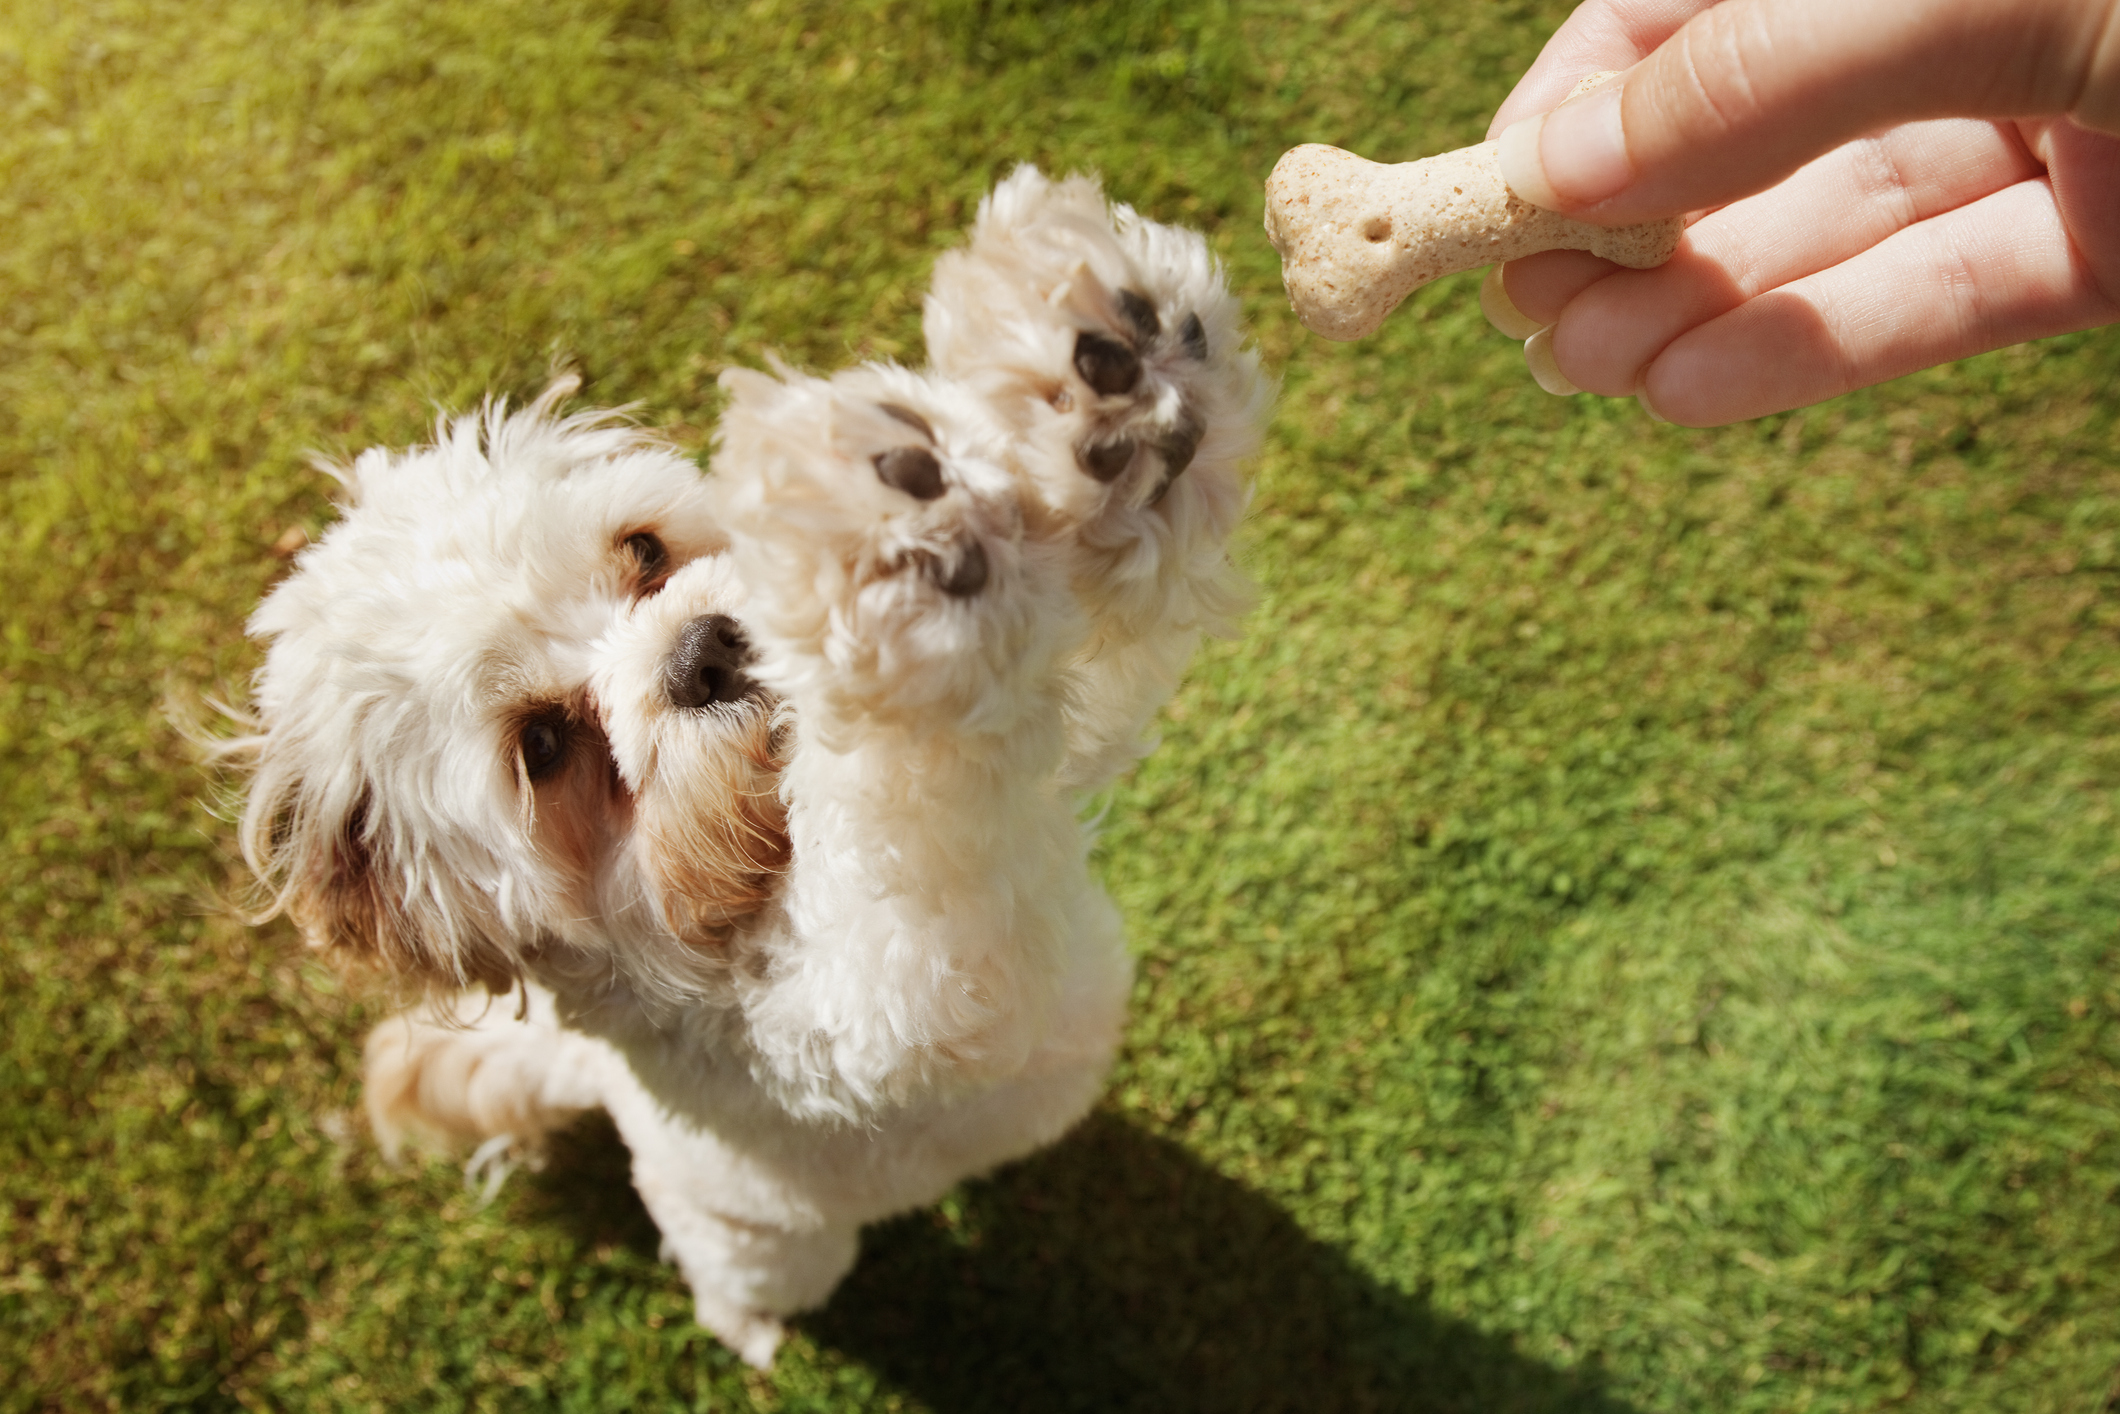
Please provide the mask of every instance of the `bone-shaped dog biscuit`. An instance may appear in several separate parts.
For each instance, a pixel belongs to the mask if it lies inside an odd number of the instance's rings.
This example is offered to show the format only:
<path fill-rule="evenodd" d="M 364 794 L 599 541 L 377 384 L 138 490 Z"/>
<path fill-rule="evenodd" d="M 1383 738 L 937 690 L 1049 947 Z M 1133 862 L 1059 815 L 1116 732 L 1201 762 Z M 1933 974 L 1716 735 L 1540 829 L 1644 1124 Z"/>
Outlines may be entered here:
<path fill-rule="evenodd" d="M 1303 325 L 1326 338 L 1351 341 L 1368 335 L 1412 290 L 1435 279 L 1553 249 L 1579 249 L 1637 270 L 1661 265 L 1672 256 L 1684 231 L 1684 218 L 1619 227 L 1598 227 L 1531 204 L 1509 190 L 1500 172 L 1496 141 L 1412 162 L 1381 165 L 1329 146 L 1308 143 L 1283 154 L 1266 183 L 1265 229 L 1283 260 L 1284 283 Z M 1608 75 L 1595 75 L 1580 84 L 1571 99 L 1599 85 Z"/>

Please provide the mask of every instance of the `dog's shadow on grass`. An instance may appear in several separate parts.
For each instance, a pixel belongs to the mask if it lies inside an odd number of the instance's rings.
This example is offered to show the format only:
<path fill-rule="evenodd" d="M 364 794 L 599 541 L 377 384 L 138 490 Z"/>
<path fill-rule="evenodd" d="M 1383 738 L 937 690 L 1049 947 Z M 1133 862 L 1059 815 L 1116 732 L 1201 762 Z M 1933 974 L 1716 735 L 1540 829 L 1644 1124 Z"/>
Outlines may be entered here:
<path fill-rule="evenodd" d="M 814 1341 L 858 1360 L 939 1414 L 1159 1411 L 1577 1411 L 1631 1414 L 1590 1372 L 1556 1370 L 1369 1278 L 1332 1247 L 1308 1237 L 1276 1203 L 1211 1170 L 1177 1144 L 1100 1111 L 1054 1148 L 956 1192 L 944 1205 L 871 1228 L 860 1261 L 827 1308 L 795 1323 Z M 597 1125 L 561 1147 L 539 1187 L 597 1187 L 600 1236 L 653 1252 L 655 1229 L 623 1180 L 624 1151 L 607 1126 Z"/>
<path fill-rule="evenodd" d="M 1179 1145 L 1100 1111 L 1054 1148 L 958 1192 L 952 1203 L 869 1230 L 860 1263 L 826 1309 L 799 1322 L 812 1338 L 862 1360 L 942 1414 L 1068 1411 L 1589 1411 L 1628 1414 L 1590 1375 L 1565 1373 L 1515 1354 L 1507 1346 L 1372 1280 L 1333 1248 L 1308 1237 L 1276 1203 L 1213 1171 Z"/>
<path fill-rule="evenodd" d="M 946 1203 L 866 1230 L 859 1263 L 826 1308 L 794 1321 L 812 1340 L 864 1363 L 939 1414 L 1281 1410 L 1631 1414 L 1590 1372 L 1561 1372 L 1381 1284 L 1301 1228 L 1277 1205 L 1205 1166 L 1182 1147 L 1107 1113 L 1097 1113 L 1051 1149 L 959 1190 Z M 655 1227 L 625 1178 L 625 1148 L 609 1125 L 599 1120 L 563 1137 L 537 1187 L 570 1219 L 646 1254 L 655 1252 Z"/>

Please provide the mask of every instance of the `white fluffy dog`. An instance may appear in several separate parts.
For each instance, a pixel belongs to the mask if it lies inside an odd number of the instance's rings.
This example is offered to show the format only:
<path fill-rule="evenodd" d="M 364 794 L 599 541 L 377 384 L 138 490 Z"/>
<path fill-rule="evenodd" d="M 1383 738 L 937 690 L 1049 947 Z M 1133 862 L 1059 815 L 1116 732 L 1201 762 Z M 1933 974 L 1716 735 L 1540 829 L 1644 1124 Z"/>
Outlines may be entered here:
<path fill-rule="evenodd" d="M 1131 975 L 1117 910 L 1089 875 L 1081 802 L 1144 751 L 1147 728 L 1202 633 L 1227 626 L 1245 590 L 1225 551 L 1247 495 L 1238 465 L 1254 449 L 1269 395 L 1217 266 L 1199 237 L 1106 205 L 1095 182 L 1021 169 L 984 201 L 968 246 L 940 258 L 925 312 L 930 370 L 866 364 L 829 378 L 731 371 L 710 474 L 611 414 L 560 415 L 565 379 L 527 408 L 442 422 L 432 447 L 363 453 L 345 472 L 345 514 L 258 609 L 251 629 L 270 649 L 254 686 L 255 731 L 228 745 L 251 769 L 241 837 L 253 868 L 310 941 L 431 985 L 430 1001 L 379 1026 L 367 1045 L 367 1107 L 386 1149 L 408 1137 L 526 1148 L 585 1109 L 605 1107 L 630 1146 L 636 1186 L 695 1294 L 700 1322 L 756 1366 L 771 1363 L 785 1315 L 821 1304 L 855 1260 L 859 1225 L 934 1200 L 954 1183 L 1054 1140 L 1092 1104 L 1119 1039 Z"/>

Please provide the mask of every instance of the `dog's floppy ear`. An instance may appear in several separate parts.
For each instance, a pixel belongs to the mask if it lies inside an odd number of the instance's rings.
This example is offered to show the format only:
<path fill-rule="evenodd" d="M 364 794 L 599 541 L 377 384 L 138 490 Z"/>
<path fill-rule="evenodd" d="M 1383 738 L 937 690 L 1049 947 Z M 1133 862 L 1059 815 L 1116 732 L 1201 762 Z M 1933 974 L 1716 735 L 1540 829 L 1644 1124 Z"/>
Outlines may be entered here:
<path fill-rule="evenodd" d="M 250 770 L 239 829 L 242 850 L 265 895 L 250 921 L 259 924 L 284 911 L 296 924 L 307 944 L 344 962 L 370 965 L 422 986 L 461 988 L 480 984 L 497 994 L 513 989 L 521 974 L 521 959 L 490 934 L 475 900 L 434 897 L 414 884 L 419 873 L 392 856 L 391 833 L 373 811 L 374 792 L 365 781 L 310 782 L 294 763 L 301 756 L 271 731 L 261 731 L 217 744 L 216 755 L 247 762 Z"/>
<path fill-rule="evenodd" d="M 513 989 L 520 977 L 520 962 L 470 922 L 436 905 L 407 897 L 404 872 L 394 867 L 380 832 L 371 829 L 369 794 L 364 790 L 334 828 L 312 831 L 312 838 L 288 848 L 281 903 L 310 946 L 347 960 L 376 965 L 394 975 L 429 986 L 481 985 L 498 995 Z"/>

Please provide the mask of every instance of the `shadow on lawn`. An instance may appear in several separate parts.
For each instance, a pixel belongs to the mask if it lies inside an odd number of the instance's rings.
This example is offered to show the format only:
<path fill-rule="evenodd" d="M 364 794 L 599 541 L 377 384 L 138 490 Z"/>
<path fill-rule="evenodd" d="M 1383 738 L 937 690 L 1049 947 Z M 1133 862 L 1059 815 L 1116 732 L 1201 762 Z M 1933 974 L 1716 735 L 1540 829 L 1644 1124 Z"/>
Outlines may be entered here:
<path fill-rule="evenodd" d="M 961 1216 L 952 1224 L 936 1211 L 916 1214 L 869 1230 L 861 1261 L 826 1309 L 798 1323 L 815 1339 L 864 1362 L 941 1414 L 986 1411 L 1246 1410 L 1573 1411 L 1626 1414 L 1629 1408 L 1601 1392 L 1594 1375 L 1559 1372 L 1369 1279 L 1332 1248 L 1310 1238 L 1273 1202 L 1210 1170 L 1179 1145 L 1099 1112 L 1057 1147 L 960 1191 Z"/>
<path fill-rule="evenodd" d="M 939 1414 L 1057 1414 L 1061 1411 L 1394 1411 L 1478 1414 L 1633 1414 L 1600 1388 L 1595 1372 L 1560 1372 L 1367 1277 L 1336 1250 L 1311 1238 L 1276 1204 L 1207 1168 L 1180 1145 L 1098 1112 L 1056 1147 L 958 1191 L 951 1218 L 931 1209 L 868 1230 L 860 1262 L 826 1309 L 796 1322 L 814 1340 L 865 1364 Z M 655 1252 L 659 1236 L 630 1188 L 624 1145 L 601 1118 L 561 1137 L 535 1190 L 589 1239 Z"/>

